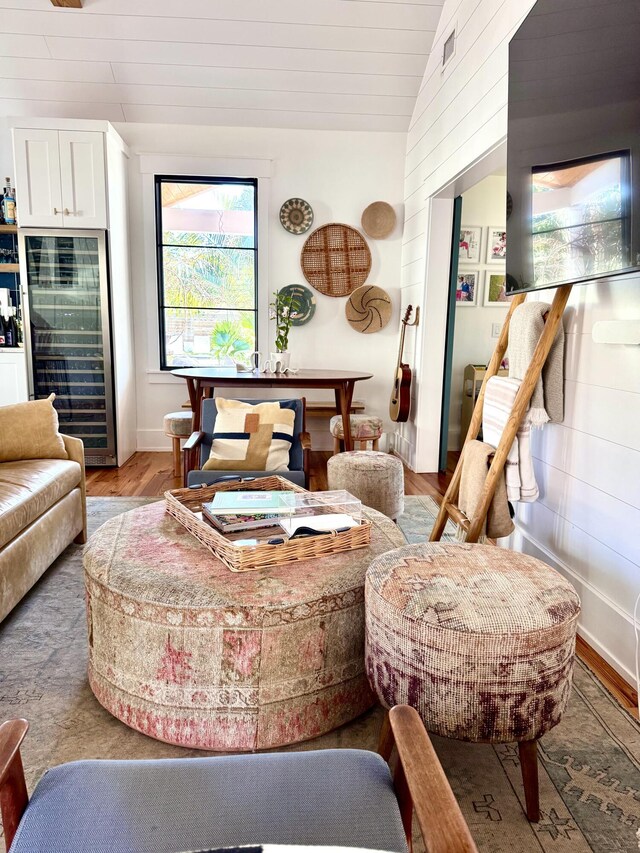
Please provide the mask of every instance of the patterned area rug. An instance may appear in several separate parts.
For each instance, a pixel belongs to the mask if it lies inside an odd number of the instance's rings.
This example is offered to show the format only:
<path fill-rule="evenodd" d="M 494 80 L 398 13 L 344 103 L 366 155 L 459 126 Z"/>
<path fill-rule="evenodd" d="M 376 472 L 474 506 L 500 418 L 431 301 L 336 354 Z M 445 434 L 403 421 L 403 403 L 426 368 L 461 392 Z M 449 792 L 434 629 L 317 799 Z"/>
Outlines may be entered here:
<path fill-rule="evenodd" d="M 541 851 L 609 853 L 638 850 L 635 834 L 640 824 L 640 726 L 616 702 L 582 664 L 577 663 L 573 697 L 561 724 L 545 736 L 540 747 L 542 820 L 536 825 L 529 824 L 522 811 L 522 787 L 516 746 L 470 744 L 433 737 L 434 743 L 478 846 L 483 853 L 532 853 Z M 86 680 L 86 635 L 81 547 L 71 545 L 0 626 L 0 720 L 23 715 L 32 723 L 23 752 L 30 789 L 48 766 L 81 758 L 153 758 L 204 754 L 160 743 L 130 729 L 112 717 L 96 702 Z M 378 708 L 339 730 L 291 749 L 351 747 L 375 749 L 383 713 Z M 399 525 L 410 542 L 426 541 L 438 509 L 432 498 L 410 496 Z M 89 498 L 90 532 L 116 514 L 151 501 L 141 498 Z"/>

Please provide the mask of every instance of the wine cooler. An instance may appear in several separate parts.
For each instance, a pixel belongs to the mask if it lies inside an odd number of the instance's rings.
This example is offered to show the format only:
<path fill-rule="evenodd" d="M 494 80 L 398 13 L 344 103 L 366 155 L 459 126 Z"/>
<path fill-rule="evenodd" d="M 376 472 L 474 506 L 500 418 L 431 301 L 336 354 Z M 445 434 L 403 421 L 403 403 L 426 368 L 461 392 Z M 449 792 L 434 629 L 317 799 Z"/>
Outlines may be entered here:
<path fill-rule="evenodd" d="M 20 230 L 20 258 L 23 275 L 24 333 L 29 369 L 30 397 L 41 400 L 54 392 L 61 432 L 81 438 L 85 448 L 85 460 L 88 465 L 116 465 L 116 458 L 109 297 L 105 231 Z"/>

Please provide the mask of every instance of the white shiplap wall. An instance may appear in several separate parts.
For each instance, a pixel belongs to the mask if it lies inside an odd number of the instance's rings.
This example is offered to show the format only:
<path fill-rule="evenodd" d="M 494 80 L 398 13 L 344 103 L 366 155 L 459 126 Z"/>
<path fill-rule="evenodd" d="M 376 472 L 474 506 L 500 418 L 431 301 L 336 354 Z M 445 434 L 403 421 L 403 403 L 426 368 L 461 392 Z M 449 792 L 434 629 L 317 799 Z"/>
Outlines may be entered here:
<path fill-rule="evenodd" d="M 574 583 L 582 599 L 581 632 L 587 641 L 631 682 L 635 681 L 633 606 L 640 589 L 640 433 L 640 347 L 596 344 L 591 337 L 595 321 L 640 318 L 640 275 L 622 279 L 574 287 L 565 316 L 565 415 L 563 423 L 534 431 L 533 444 L 534 465 L 541 493 L 538 503 L 519 505 L 513 546 L 553 564 Z M 550 292 L 540 295 L 545 301 L 550 298 Z"/>
<path fill-rule="evenodd" d="M 575 287 L 565 319 L 567 334 L 566 377 L 566 414 L 564 423 L 535 433 L 534 448 L 536 471 L 542 491 L 539 502 L 520 508 L 514 546 L 533 553 L 560 569 L 576 586 L 584 602 L 579 632 L 629 681 L 633 681 L 634 660 L 633 605 L 640 588 L 640 431 L 640 347 L 596 345 L 590 335 L 595 320 L 640 317 L 640 278 Z M 422 303 L 424 320 L 416 354 L 419 378 L 411 423 L 399 430 L 398 449 L 419 470 L 436 470 L 442 379 L 442 350 L 444 341 L 447 279 L 432 259 L 443 252 L 439 242 L 448 238 L 440 220 L 448 200 L 434 197 L 505 140 L 507 128 L 508 41 L 533 4 L 530 0 L 446 0 L 409 130 L 405 178 L 405 226 L 402 275 L 403 302 Z M 440 65 L 442 44 L 455 25 L 457 32 L 456 53 L 443 72 Z"/>

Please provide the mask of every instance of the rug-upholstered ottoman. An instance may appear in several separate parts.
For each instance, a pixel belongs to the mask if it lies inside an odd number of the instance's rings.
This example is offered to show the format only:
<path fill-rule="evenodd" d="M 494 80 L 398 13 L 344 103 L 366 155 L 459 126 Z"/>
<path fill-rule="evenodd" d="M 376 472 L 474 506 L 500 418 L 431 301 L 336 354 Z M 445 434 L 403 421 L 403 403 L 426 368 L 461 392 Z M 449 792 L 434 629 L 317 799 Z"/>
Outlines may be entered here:
<path fill-rule="evenodd" d="M 383 420 L 375 415 L 357 414 L 351 414 L 349 419 L 352 439 L 355 445 L 359 445 L 361 449 L 366 449 L 366 445 L 370 440 L 372 444 L 372 450 L 377 451 L 379 441 L 383 431 Z M 331 417 L 329 428 L 334 440 L 334 456 L 340 452 L 340 444 L 344 437 L 344 428 L 341 414 Z"/>
<path fill-rule="evenodd" d="M 164 433 L 172 439 L 173 465 L 174 478 L 180 476 L 181 470 L 181 455 L 180 440 L 189 438 L 192 432 L 192 412 L 188 410 L 184 410 L 169 413 L 163 417 L 163 427 Z"/>
<path fill-rule="evenodd" d="M 530 556 L 489 545 L 428 543 L 401 547 L 375 559 L 367 572 L 365 592 L 366 624 L 365 656 L 368 678 L 383 707 L 406 703 L 418 710 L 428 730 L 442 736 L 470 741 L 507 743 L 518 742 L 528 818 L 533 821 L 539 820 L 537 773 L 537 740 L 561 720 L 571 689 L 579 599 L 573 587 L 554 569 Z"/>
<path fill-rule="evenodd" d="M 375 509 L 392 519 L 396 519 L 404 510 L 404 469 L 399 458 L 386 453 L 375 451 L 351 451 L 337 454 L 329 458 L 327 465 L 328 489 L 333 490 L 347 490 L 366 505 Z"/>
<path fill-rule="evenodd" d="M 275 747 L 319 736 L 357 717 L 375 703 L 364 670 L 364 577 L 372 558 L 404 543 L 404 536 L 393 523 L 376 511 L 364 510 L 373 523 L 370 547 L 246 573 L 233 573 L 167 513 L 161 501 L 118 515 L 104 524 L 89 540 L 84 557 L 89 643 L 89 684 L 99 702 L 120 721 L 156 739 L 188 747 L 220 751 L 244 751 Z"/>

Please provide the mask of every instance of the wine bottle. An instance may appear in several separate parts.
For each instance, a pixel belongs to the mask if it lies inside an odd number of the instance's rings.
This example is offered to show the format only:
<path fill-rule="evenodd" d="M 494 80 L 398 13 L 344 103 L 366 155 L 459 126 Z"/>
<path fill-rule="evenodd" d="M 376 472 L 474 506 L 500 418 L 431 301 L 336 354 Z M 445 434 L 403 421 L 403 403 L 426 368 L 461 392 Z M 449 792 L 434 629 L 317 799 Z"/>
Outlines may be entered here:
<path fill-rule="evenodd" d="M 15 193 L 11 186 L 10 178 L 6 177 L 7 184 L 4 190 L 4 196 L 2 205 L 5 222 L 8 225 L 16 225 L 16 208 Z"/>
<path fill-rule="evenodd" d="M 17 343 L 19 347 L 23 344 L 22 321 L 20 316 L 18 312 L 18 308 L 14 308 L 14 318 L 16 323 L 17 335 Z"/>
<path fill-rule="evenodd" d="M 17 345 L 16 339 L 14 334 L 14 330 L 11 324 L 11 309 L 8 307 L 7 312 L 8 316 L 5 316 L 4 321 L 5 347 L 13 347 Z"/>

